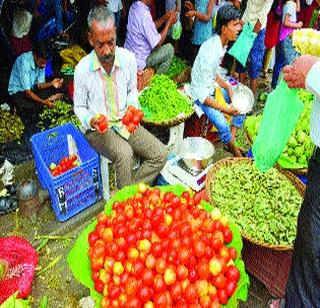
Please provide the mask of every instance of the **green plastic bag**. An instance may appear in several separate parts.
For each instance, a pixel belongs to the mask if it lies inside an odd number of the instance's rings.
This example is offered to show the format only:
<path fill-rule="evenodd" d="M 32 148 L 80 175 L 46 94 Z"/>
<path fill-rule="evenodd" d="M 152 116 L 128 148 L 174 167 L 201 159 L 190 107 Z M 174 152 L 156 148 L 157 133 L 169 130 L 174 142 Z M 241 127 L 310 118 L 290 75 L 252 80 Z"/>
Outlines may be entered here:
<path fill-rule="evenodd" d="M 171 35 L 174 40 L 179 40 L 181 36 L 182 32 L 182 26 L 180 21 L 177 21 L 172 27 L 171 31 Z"/>
<path fill-rule="evenodd" d="M 256 166 L 260 171 L 264 172 L 270 169 L 276 162 L 279 158 L 285 147 L 291 134 L 295 127 L 304 107 L 303 103 L 299 98 L 297 89 L 290 89 L 287 85 L 284 80 L 281 80 L 274 91 L 268 95 L 265 107 L 263 113 L 259 131 L 253 145 L 252 150 Z"/>
<path fill-rule="evenodd" d="M 254 41 L 257 36 L 257 33 L 253 32 L 253 25 L 248 22 L 244 24 L 242 31 L 237 39 L 233 45 L 228 52 L 228 53 L 234 57 L 235 57 L 245 68 L 248 57 L 253 45 Z"/>

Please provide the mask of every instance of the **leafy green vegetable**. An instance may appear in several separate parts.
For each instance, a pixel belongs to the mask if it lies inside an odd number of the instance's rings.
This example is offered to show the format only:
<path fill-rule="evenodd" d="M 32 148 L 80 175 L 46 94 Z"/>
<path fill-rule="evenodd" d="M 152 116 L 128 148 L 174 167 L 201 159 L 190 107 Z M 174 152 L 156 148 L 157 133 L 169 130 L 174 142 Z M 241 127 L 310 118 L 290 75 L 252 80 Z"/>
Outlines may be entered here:
<path fill-rule="evenodd" d="M 155 75 L 151 80 L 149 87 L 145 89 L 142 93 L 139 98 L 139 102 L 145 114 L 145 119 L 150 121 L 157 122 L 167 121 L 172 120 L 180 116 L 190 115 L 193 111 L 191 101 L 187 97 L 177 90 L 177 86 L 175 82 L 171 80 L 168 76 L 164 75 Z"/>
<path fill-rule="evenodd" d="M 19 139 L 20 139 L 24 131 L 25 127 L 23 123 L 20 118 L 16 115 L 11 114 L 9 111 L 7 111 L 0 109 L 0 143 L 5 143 Z"/>
<path fill-rule="evenodd" d="M 169 68 L 169 69 L 166 74 L 169 78 L 172 78 L 177 76 L 183 72 L 188 66 L 187 62 L 186 61 L 179 58 L 175 56 L 174 57 Z"/>

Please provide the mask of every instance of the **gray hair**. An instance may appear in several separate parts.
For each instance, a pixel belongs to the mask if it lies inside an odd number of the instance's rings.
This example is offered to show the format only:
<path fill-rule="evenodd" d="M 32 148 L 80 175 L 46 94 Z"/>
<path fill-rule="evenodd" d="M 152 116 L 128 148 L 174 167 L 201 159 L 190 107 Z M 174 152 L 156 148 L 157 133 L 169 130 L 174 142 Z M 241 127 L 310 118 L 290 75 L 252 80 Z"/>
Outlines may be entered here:
<path fill-rule="evenodd" d="M 111 21 L 113 26 L 115 26 L 115 20 L 113 12 L 108 9 L 105 5 L 98 5 L 100 6 L 95 6 L 94 8 L 90 10 L 87 20 L 89 32 L 91 29 L 91 28 L 93 20 L 95 20 L 100 24 L 105 25 L 105 26 L 110 23 L 108 22 Z"/>

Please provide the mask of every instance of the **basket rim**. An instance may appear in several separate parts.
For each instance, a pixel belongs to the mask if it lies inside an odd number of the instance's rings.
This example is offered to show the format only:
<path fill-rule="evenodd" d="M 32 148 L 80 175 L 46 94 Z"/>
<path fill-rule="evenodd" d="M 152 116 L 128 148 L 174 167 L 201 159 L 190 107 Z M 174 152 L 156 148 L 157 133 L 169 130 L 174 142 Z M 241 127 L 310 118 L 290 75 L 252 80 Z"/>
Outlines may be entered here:
<path fill-rule="evenodd" d="M 220 207 L 216 203 L 211 196 L 211 183 L 216 173 L 224 166 L 239 163 L 253 163 L 254 160 L 252 158 L 244 157 L 229 157 L 218 161 L 211 166 L 207 175 L 205 185 L 205 190 L 208 196 L 210 204 Z M 249 236 L 244 232 L 240 231 L 241 235 L 247 240 L 252 243 L 262 247 L 280 251 L 286 251 L 293 250 L 293 245 L 285 245 L 269 244 L 264 242 L 260 240 L 255 239 Z M 283 169 L 276 165 L 275 168 L 281 173 L 286 176 L 289 181 L 293 184 L 303 199 L 305 191 L 305 186 L 301 180 L 296 177 L 293 173 L 285 169 Z"/>

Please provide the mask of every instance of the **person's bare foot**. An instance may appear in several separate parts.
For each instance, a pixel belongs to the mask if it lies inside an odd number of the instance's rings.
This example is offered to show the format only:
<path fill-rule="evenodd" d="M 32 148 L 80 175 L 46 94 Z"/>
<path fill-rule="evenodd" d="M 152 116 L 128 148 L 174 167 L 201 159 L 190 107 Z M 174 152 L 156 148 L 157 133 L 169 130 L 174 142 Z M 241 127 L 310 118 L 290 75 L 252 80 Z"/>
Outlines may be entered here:
<path fill-rule="evenodd" d="M 269 300 L 267 304 L 267 308 L 283 308 L 284 306 L 284 299 L 280 298 L 278 299 L 273 299 Z"/>

